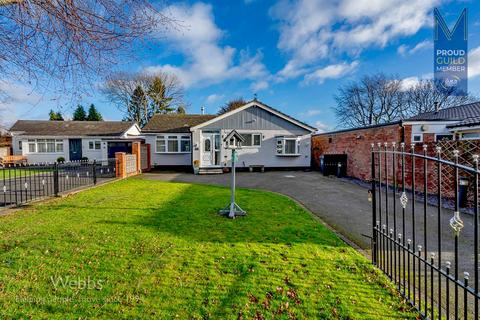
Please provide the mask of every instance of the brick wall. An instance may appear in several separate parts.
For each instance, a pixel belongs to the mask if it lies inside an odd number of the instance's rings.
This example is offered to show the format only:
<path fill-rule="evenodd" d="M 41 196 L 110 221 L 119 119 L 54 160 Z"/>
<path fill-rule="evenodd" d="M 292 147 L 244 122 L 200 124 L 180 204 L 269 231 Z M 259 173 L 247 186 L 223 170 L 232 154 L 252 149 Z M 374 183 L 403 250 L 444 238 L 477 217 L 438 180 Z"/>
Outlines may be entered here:
<path fill-rule="evenodd" d="M 400 143 L 405 141 L 405 152 L 411 153 L 412 128 L 409 124 L 402 127 L 398 124 L 393 124 L 350 131 L 320 134 L 312 137 L 312 159 L 314 167 L 319 168 L 319 159 L 322 154 L 347 154 L 347 175 L 356 178 L 366 181 L 371 180 L 371 144 L 375 143 L 375 148 L 378 149 L 377 143 L 382 143 L 381 148 L 384 149 L 384 142 L 388 142 L 388 149 L 392 151 L 392 142 L 396 142 L 398 151 L 400 148 Z M 427 155 L 431 157 L 437 157 L 436 147 L 441 146 L 441 159 L 454 162 L 453 150 L 460 150 L 459 163 L 468 167 L 473 167 L 473 154 L 480 154 L 480 141 L 447 141 L 435 142 L 435 135 L 431 133 L 423 133 L 423 142 L 414 144 L 414 153 L 423 154 L 423 145 L 427 146 Z M 412 175 L 412 157 L 408 154 L 405 157 L 405 187 L 410 190 L 414 179 L 416 192 L 424 192 L 424 160 L 420 158 L 415 158 L 415 173 Z M 441 189 L 442 195 L 447 198 L 454 198 L 454 170 L 452 166 L 443 165 L 441 170 L 442 180 Z M 394 178 L 393 165 L 393 154 L 376 156 L 377 167 L 381 160 L 382 183 L 388 175 L 388 182 L 391 186 Z M 427 190 L 429 194 L 436 194 L 438 185 L 438 162 L 427 160 Z M 402 188 L 401 156 L 395 155 L 397 187 Z M 472 175 L 459 169 L 459 177 L 473 180 Z M 468 198 L 472 198 L 472 193 L 470 189 Z"/>
<path fill-rule="evenodd" d="M 320 156 L 324 154 L 347 154 L 347 175 L 353 177 L 364 180 L 370 180 L 371 171 L 371 144 L 381 142 L 401 142 L 403 129 L 398 123 L 389 125 L 336 133 L 329 133 L 316 135 L 312 137 L 312 160 L 314 165 L 318 170 Z M 411 128 L 406 127 L 405 133 L 411 134 Z"/>

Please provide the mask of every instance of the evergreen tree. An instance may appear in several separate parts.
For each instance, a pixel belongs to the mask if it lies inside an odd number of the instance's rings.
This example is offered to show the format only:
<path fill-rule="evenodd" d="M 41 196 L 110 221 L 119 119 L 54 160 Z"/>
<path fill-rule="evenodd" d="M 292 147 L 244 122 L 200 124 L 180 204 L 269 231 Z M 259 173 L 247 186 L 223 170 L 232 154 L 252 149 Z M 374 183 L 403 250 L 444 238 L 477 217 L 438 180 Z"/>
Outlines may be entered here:
<path fill-rule="evenodd" d="M 137 86 L 134 91 L 130 99 L 128 107 L 128 114 L 125 119 L 129 121 L 135 121 L 142 128 L 148 121 L 150 119 L 148 109 L 148 102 L 147 97 L 144 91 L 141 86 Z"/>
<path fill-rule="evenodd" d="M 62 121 L 64 120 L 62 115 L 60 111 L 55 112 L 52 110 L 50 110 L 49 115 L 49 120 L 54 121 Z"/>
<path fill-rule="evenodd" d="M 90 121 L 103 121 L 103 118 L 101 114 L 96 108 L 94 105 L 95 104 L 91 104 L 89 108 L 88 113 L 87 120 Z"/>
<path fill-rule="evenodd" d="M 174 107 L 171 106 L 173 99 L 167 95 L 167 88 L 164 82 L 161 77 L 157 76 L 153 80 L 151 84 L 148 88 L 147 94 L 150 99 L 151 108 L 149 108 L 149 117 L 153 116 L 153 114 L 159 113 L 163 114 L 170 113 L 176 111 Z"/>
<path fill-rule="evenodd" d="M 83 121 L 87 120 L 87 116 L 84 108 L 82 105 L 78 105 L 73 114 L 73 119 L 71 120 L 78 121 Z"/>
<path fill-rule="evenodd" d="M 186 110 L 185 106 L 181 105 L 183 106 L 179 106 L 176 111 L 177 114 L 186 114 Z"/>

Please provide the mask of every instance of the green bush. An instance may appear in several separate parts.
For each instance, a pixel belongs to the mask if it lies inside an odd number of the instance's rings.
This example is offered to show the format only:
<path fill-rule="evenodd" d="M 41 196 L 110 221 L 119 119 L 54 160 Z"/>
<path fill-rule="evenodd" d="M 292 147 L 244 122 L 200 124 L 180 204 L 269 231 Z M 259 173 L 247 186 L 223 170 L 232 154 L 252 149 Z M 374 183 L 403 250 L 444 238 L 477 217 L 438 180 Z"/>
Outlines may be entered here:
<path fill-rule="evenodd" d="M 63 157 L 58 157 L 57 160 L 58 163 L 62 163 L 65 162 L 65 158 Z"/>

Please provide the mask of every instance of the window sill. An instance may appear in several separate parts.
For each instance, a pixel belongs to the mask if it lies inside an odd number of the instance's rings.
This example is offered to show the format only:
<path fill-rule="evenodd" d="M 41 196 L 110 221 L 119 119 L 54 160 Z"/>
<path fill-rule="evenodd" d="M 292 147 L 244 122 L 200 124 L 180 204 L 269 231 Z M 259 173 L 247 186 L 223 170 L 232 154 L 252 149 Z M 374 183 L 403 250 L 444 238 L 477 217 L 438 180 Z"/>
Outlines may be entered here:
<path fill-rule="evenodd" d="M 282 157 L 298 157 L 302 155 L 300 154 L 276 154 L 277 156 Z"/>
<path fill-rule="evenodd" d="M 192 153 L 189 151 L 185 151 L 187 152 L 154 152 L 157 154 L 165 154 L 169 155 L 168 154 L 172 155 L 179 154 L 188 154 Z"/>

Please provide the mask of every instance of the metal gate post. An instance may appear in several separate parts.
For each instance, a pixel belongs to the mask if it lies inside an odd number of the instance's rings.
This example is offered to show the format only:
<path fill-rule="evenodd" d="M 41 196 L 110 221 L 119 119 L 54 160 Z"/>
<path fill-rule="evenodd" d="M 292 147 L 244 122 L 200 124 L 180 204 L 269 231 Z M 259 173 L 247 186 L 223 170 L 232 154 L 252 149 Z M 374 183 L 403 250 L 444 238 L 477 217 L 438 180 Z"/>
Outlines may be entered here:
<path fill-rule="evenodd" d="M 58 163 L 55 163 L 54 166 L 54 174 L 53 178 L 54 186 L 54 195 L 57 196 L 58 196 L 59 192 L 59 172 Z"/>
<path fill-rule="evenodd" d="M 93 180 L 93 184 L 96 185 L 97 181 L 96 166 L 96 159 L 94 159 L 93 163 L 93 167 L 92 171 L 93 170 L 92 174 Z"/>
<path fill-rule="evenodd" d="M 376 188 L 375 165 L 375 159 L 374 144 L 372 144 L 371 155 L 371 179 L 372 187 L 371 185 L 372 193 L 372 261 L 375 266 L 377 263 L 377 242 L 376 221 L 377 217 L 376 216 Z"/>

